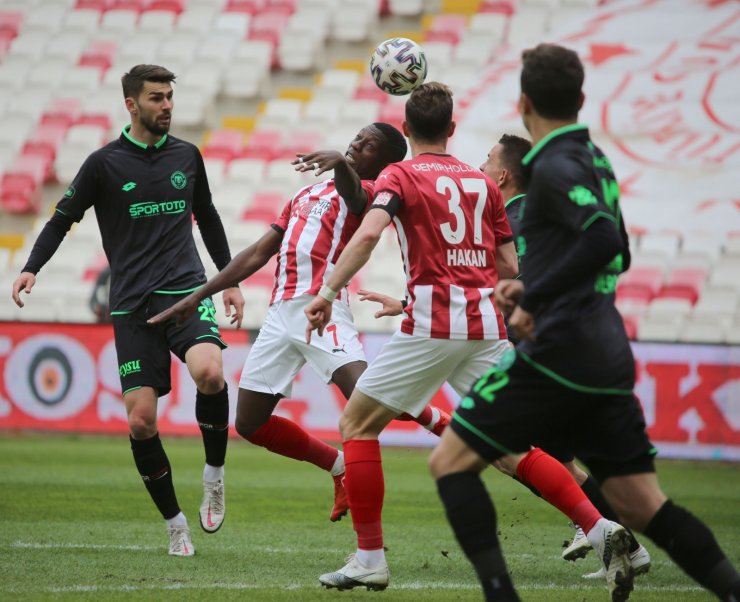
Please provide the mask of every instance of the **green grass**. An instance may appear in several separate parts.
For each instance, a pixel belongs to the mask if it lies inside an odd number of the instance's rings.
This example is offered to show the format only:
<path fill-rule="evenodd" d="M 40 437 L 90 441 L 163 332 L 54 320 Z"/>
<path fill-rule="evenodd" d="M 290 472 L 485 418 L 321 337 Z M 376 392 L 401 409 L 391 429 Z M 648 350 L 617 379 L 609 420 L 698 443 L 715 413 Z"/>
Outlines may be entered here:
<path fill-rule="evenodd" d="M 228 514 L 223 528 L 213 536 L 203 533 L 197 523 L 203 448 L 198 440 L 169 438 L 164 441 L 172 466 L 180 503 L 190 522 L 197 551 L 195 558 L 175 558 L 167 556 L 165 528 L 136 473 L 126 438 L 0 434 L 0 600 L 165 600 L 352 601 L 356 600 L 477 601 L 482 598 L 471 568 L 454 541 L 426 467 L 427 450 L 383 449 L 386 478 L 385 535 L 392 584 L 384 593 L 326 591 L 318 586 L 317 575 L 342 566 L 345 555 L 355 549 L 350 519 L 332 525 L 328 520 L 332 491 L 331 478 L 311 465 L 290 461 L 238 440 L 230 441 L 226 483 Z M 511 571 L 523 601 L 572 602 L 609 600 L 604 584 L 581 580 L 581 574 L 598 569 L 594 555 L 574 564 L 560 560 L 561 544 L 573 535 L 564 517 L 512 480 L 491 470 L 485 477 L 497 507 L 501 537 Z M 734 564 L 740 565 L 740 482 L 737 465 L 662 461 L 658 464 L 662 483 L 668 493 L 709 523 Z M 705 601 L 714 600 L 674 566 L 661 551 L 645 541 L 653 556 L 653 571 L 638 580 L 632 599 L 650 602 Z"/>

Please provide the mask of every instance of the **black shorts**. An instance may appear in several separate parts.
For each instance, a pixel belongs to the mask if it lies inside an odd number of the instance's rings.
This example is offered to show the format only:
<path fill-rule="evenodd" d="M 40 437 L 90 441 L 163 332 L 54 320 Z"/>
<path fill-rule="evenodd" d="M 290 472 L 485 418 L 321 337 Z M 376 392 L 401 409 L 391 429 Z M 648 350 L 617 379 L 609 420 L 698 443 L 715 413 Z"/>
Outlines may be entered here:
<path fill-rule="evenodd" d="M 197 311 L 180 326 L 176 326 L 174 319 L 160 325 L 149 325 L 146 321 L 174 304 L 187 295 L 152 294 L 140 308 L 130 313 L 112 316 L 122 392 L 146 386 L 155 388 L 160 396 L 167 394 L 171 389 L 171 351 L 184 363 L 186 351 L 196 344 L 206 342 L 216 344 L 222 349 L 228 347 L 221 339 L 215 316 L 215 309 L 211 299 L 207 298 L 202 301 Z"/>
<path fill-rule="evenodd" d="M 490 462 L 506 454 L 526 452 L 534 445 L 553 452 L 562 462 L 572 458 L 572 454 L 585 464 L 598 482 L 608 477 L 654 471 L 653 458 L 656 452 L 647 435 L 642 409 L 634 395 L 618 395 L 579 391 L 564 385 L 529 365 L 517 353 L 517 358 L 508 370 L 492 368 L 473 387 L 453 414 L 451 428 L 484 459 Z"/>

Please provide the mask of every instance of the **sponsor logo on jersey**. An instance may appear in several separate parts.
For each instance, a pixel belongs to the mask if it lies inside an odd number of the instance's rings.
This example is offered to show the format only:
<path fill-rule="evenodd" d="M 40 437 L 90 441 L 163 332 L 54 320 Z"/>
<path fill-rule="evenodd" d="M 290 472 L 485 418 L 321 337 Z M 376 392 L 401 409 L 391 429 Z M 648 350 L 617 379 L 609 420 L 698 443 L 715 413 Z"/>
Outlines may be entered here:
<path fill-rule="evenodd" d="M 131 181 L 123 185 L 121 189 L 123 191 L 128 192 L 134 189 L 137 185 L 135 182 Z"/>
<path fill-rule="evenodd" d="M 158 202 L 150 201 L 133 204 L 129 206 L 129 213 L 131 218 L 136 219 L 147 217 L 151 217 L 159 215 L 178 214 L 186 210 L 186 200 L 174 200 L 172 201 L 166 201 Z"/>
<path fill-rule="evenodd" d="M 70 185 L 65 192 L 64 195 L 67 198 L 71 198 L 75 196 L 76 191 L 74 187 L 75 186 Z"/>
<path fill-rule="evenodd" d="M 572 188 L 568 195 L 571 201 L 580 206 L 583 206 L 597 204 L 597 199 L 593 193 L 587 188 L 583 186 L 577 185 Z"/>
<path fill-rule="evenodd" d="M 170 180 L 173 187 L 179 190 L 183 189 L 187 184 L 187 178 L 183 172 L 179 171 L 176 171 L 172 173 Z"/>

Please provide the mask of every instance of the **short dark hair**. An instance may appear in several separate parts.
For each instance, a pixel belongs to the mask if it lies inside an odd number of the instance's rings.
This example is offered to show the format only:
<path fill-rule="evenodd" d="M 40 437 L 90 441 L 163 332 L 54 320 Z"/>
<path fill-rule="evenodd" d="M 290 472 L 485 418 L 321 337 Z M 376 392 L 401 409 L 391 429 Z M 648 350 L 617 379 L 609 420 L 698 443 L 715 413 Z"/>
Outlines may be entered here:
<path fill-rule="evenodd" d="M 575 51 L 553 44 L 540 44 L 533 49 L 525 50 L 522 54 L 523 64 L 520 77 L 521 91 L 530 99 L 536 112 L 545 119 L 576 119 L 580 108 L 581 91 L 584 79 L 584 67 Z"/>
<path fill-rule="evenodd" d="M 121 79 L 124 98 L 132 97 L 135 98 L 139 95 L 146 81 L 151 81 L 161 83 L 170 83 L 175 81 L 176 75 L 162 66 L 146 64 L 140 64 L 131 68 L 129 72 L 124 74 Z"/>
<path fill-rule="evenodd" d="M 516 188 L 523 191 L 528 187 L 529 174 L 522 163 L 524 156 L 531 150 L 532 146 L 531 142 L 524 138 L 515 135 L 505 134 L 498 141 L 502 148 L 500 154 L 502 166 L 511 173 L 515 184 Z"/>
<path fill-rule="evenodd" d="M 438 82 L 428 82 L 422 84 L 412 92 L 405 106 L 405 117 L 410 134 L 416 139 L 422 142 L 431 143 L 438 142 L 446 138 L 452 119 L 453 109 L 452 90 L 447 86 Z"/>
<path fill-rule="evenodd" d="M 384 135 L 390 163 L 398 162 L 403 160 L 407 153 L 407 143 L 405 137 L 397 128 L 390 124 L 382 122 L 376 122 L 372 125 L 379 130 Z"/>

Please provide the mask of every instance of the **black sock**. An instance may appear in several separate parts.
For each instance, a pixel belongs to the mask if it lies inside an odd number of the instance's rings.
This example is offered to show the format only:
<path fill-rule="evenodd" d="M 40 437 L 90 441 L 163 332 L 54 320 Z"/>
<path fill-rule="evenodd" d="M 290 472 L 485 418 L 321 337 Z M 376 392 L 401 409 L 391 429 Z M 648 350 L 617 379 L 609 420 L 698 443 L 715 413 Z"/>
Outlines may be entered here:
<path fill-rule="evenodd" d="M 438 492 L 445 508 L 448 520 L 462 549 L 474 567 L 482 586 L 486 600 L 494 600 L 504 602 L 519 602 L 519 598 L 514 588 L 507 570 L 496 531 L 496 516 L 493 504 L 478 474 L 473 472 L 461 472 L 447 475 L 437 480 Z"/>
<path fill-rule="evenodd" d="M 151 438 L 142 440 L 136 440 L 130 437 L 131 447 L 136 467 L 144 482 L 146 488 L 159 511 L 166 520 L 172 518 L 180 512 L 174 489 L 170 465 L 158 433 Z"/>
<path fill-rule="evenodd" d="M 603 495 L 599 484 L 590 474 L 581 486 L 581 489 L 589 500 L 605 519 L 619 523 L 619 518 L 614 510 Z M 627 529 L 630 535 L 630 543 L 629 552 L 635 552 L 639 547 L 639 543 L 631 531 Z"/>
<path fill-rule="evenodd" d="M 207 464 L 216 467 L 224 466 L 228 438 L 229 416 L 228 390 L 225 382 L 224 387 L 220 392 L 210 395 L 197 391 L 195 407 L 196 419 L 199 425 L 203 439 Z"/>
<path fill-rule="evenodd" d="M 729 562 L 709 528 L 685 509 L 675 505 L 669 500 L 664 503 L 652 519 L 645 530 L 645 534 L 666 551 L 675 562 L 690 576 L 700 584 L 714 593 L 722 600 L 731 600 L 734 594 L 740 600 L 740 576 L 737 571 Z"/>

